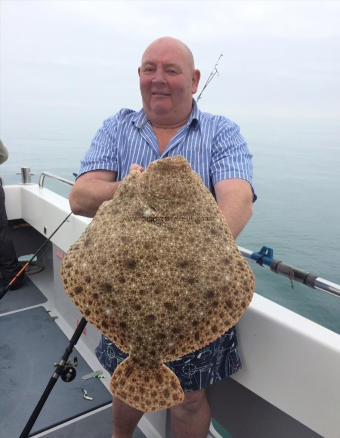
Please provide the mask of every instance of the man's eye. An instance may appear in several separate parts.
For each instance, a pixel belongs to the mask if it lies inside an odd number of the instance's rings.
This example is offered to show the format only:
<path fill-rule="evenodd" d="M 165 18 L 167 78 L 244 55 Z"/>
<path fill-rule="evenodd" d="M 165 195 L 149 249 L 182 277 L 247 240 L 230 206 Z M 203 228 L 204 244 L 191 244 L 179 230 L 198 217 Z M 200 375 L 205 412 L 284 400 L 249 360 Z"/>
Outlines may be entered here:
<path fill-rule="evenodd" d="M 144 67 L 142 71 L 146 73 L 151 72 L 155 71 L 154 70 L 154 68 L 152 67 Z"/>
<path fill-rule="evenodd" d="M 169 69 L 168 68 L 167 73 L 173 74 L 177 74 L 177 70 L 173 69 Z"/>

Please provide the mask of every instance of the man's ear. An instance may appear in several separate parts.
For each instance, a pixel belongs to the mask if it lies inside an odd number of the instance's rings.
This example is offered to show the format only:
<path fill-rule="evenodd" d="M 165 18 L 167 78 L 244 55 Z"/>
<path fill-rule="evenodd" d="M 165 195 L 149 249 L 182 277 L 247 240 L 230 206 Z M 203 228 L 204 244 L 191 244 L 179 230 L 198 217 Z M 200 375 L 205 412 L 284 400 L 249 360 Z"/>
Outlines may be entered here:
<path fill-rule="evenodd" d="M 199 70 L 197 69 L 195 69 L 193 73 L 192 82 L 192 94 L 195 94 L 197 91 L 201 75 Z"/>
<path fill-rule="evenodd" d="M 139 66 L 138 68 L 138 74 L 140 77 L 140 72 L 141 68 Z"/>

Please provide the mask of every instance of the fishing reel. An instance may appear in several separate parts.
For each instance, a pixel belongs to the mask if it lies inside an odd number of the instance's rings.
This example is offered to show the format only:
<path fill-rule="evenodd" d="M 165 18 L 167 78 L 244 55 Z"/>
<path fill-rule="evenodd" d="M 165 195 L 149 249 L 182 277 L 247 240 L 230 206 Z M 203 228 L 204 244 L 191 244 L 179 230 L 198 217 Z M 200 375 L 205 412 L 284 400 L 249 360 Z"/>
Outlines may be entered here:
<path fill-rule="evenodd" d="M 66 362 L 62 361 L 58 364 L 55 364 L 55 367 L 60 367 L 59 372 L 61 378 L 64 382 L 68 383 L 74 380 L 76 376 L 76 369 L 75 369 L 78 365 L 78 360 L 76 356 L 73 359 L 73 363 L 68 361 Z"/>

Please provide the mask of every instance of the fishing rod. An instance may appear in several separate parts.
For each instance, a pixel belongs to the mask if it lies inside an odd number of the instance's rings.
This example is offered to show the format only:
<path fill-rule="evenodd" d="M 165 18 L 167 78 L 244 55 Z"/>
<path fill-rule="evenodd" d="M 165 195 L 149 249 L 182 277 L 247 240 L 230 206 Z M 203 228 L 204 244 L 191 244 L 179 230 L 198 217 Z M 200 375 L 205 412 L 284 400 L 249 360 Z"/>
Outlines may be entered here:
<path fill-rule="evenodd" d="M 263 246 L 259 252 L 254 252 L 242 247 L 237 247 L 243 256 L 255 261 L 255 262 L 261 266 L 268 266 L 272 272 L 282 275 L 289 278 L 293 288 L 293 281 L 301 283 L 311 288 L 321 290 L 335 296 L 340 297 L 340 285 L 329 281 L 318 276 L 312 273 L 306 272 L 274 259 L 274 253 L 273 249 L 265 246 Z"/>
<path fill-rule="evenodd" d="M 223 57 L 223 54 L 220 54 L 214 67 L 204 85 L 197 99 L 197 103 L 199 101 L 203 93 L 209 84 L 214 78 L 218 73 L 217 67 L 221 58 Z"/>
<path fill-rule="evenodd" d="M 44 242 L 32 256 L 22 267 L 17 273 L 10 281 L 8 285 L 4 287 L 4 288 L 0 293 L 0 300 L 5 296 L 10 289 L 12 285 L 14 285 L 19 278 L 24 275 L 30 265 L 35 258 L 45 247 L 51 239 L 72 214 L 72 212 L 70 212 L 67 216 Z"/>
<path fill-rule="evenodd" d="M 80 321 L 66 349 L 61 359 L 57 365 L 55 370 L 52 375 L 43 393 L 34 409 L 21 434 L 19 438 L 27 438 L 35 423 L 41 411 L 53 388 L 60 377 L 66 382 L 71 382 L 76 377 L 76 372 L 74 368 L 68 361 L 68 359 L 80 337 L 87 323 L 86 319 L 83 317 Z"/>

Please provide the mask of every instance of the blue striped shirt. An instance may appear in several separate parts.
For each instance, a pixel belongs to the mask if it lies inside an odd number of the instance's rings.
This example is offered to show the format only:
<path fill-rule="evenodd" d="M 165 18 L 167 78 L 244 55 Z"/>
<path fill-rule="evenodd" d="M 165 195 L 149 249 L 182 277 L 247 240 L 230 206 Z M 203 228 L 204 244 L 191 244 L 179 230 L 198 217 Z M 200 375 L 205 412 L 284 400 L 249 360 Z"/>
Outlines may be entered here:
<path fill-rule="evenodd" d="M 122 109 L 114 116 L 104 121 L 103 125 L 98 131 L 81 165 L 79 175 L 90 171 L 99 170 L 113 171 L 117 173 L 117 181 L 122 180 L 129 172 L 130 166 L 135 163 L 147 168 L 153 161 L 171 156 L 182 156 L 188 160 L 192 167 L 201 177 L 205 185 L 213 192 L 214 185 L 221 180 L 232 179 L 238 179 L 247 180 L 252 186 L 252 156 L 249 151 L 246 142 L 240 133 L 238 125 L 224 117 L 202 112 L 198 109 L 197 104 L 193 100 L 193 110 L 187 123 L 170 142 L 163 154 L 160 153 L 157 138 L 143 109 L 138 112 L 128 109 Z"/>
<path fill-rule="evenodd" d="M 129 172 L 131 165 L 135 163 L 147 168 L 153 161 L 171 156 L 182 156 L 189 161 L 193 170 L 197 172 L 211 192 L 214 192 L 214 185 L 221 180 L 232 179 L 242 179 L 248 181 L 252 186 L 252 157 L 237 125 L 223 116 L 216 116 L 200 111 L 194 101 L 191 115 L 187 123 L 170 142 L 163 154 L 161 154 L 156 136 L 143 109 L 138 112 L 128 109 L 123 109 L 114 116 L 106 120 L 97 133 L 86 156 L 82 163 L 79 175 L 96 170 L 104 170 L 117 172 L 117 181 L 124 179 Z M 172 363 L 169 365 L 180 379 L 184 391 L 204 389 L 210 384 L 221 380 L 237 371 L 241 366 L 237 350 L 237 341 L 236 332 L 232 329 L 207 347 Z M 97 357 L 106 370 L 112 373 L 126 355 L 122 352 L 106 337 L 102 336 L 102 340 L 96 350 Z M 189 366 L 196 370 L 188 375 L 184 371 Z M 203 367 L 201 356 L 206 358 L 206 362 Z"/>

